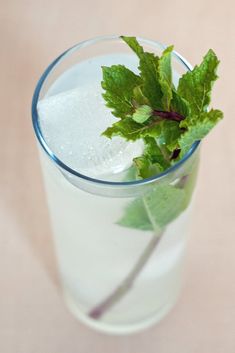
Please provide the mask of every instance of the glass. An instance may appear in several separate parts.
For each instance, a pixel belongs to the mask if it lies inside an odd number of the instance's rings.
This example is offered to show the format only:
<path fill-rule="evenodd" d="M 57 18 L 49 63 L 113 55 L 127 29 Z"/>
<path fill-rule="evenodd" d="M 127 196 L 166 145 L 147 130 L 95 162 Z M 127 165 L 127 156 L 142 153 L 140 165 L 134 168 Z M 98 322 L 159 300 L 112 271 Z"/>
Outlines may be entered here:
<path fill-rule="evenodd" d="M 69 309 L 79 320 L 96 329 L 107 333 L 126 334 L 141 330 L 157 322 L 165 316 L 175 304 L 181 290 L 184 268 L 184 258 L 188 235 L 188 227 L 192 205 L 191 199 L 195 184 L 199 158 L 199 142 L 195 143 L 185 157 L 165 172 L 154 177 L 142 180 L 118 181 L 95 179 L 88 175 L 84 175 L 73 169 L 58 157 L 49 147 L 41 129 L 37 109 L 38 101 L 47 95 L 54 94 L 50 89 L 63 72 L 77 63 L 102 55 L 127 52 L 129 48 L 117 37 L 103 37 L 81 43 L 63 53 L 49 66 L 40 79 L 35 90 L 32 106 L 33 125 L 37 137 L 55 244 L 64 297 Z M 175 76 L 180 76 L 191 67 L 179 54 L 174 53 L 172 63 Z M 164 47 L 156 42 L 143 39 L 138 39 L 145 49 L 160 55 Z M 66 89 L 75 88 L 68 81 Z"/>

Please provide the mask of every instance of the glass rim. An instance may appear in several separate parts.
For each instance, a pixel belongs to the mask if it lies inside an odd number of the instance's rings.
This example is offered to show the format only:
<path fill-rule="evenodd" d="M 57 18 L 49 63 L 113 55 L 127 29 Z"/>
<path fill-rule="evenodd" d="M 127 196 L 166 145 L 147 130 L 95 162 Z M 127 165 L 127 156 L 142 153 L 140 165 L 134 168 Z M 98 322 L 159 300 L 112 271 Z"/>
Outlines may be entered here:
<path fill-rule="evenodd" d="M 197 149 L 201 141 L 196 141 L 185 155 L 177 162 L 175 164 L 164 171 L 154 176 L 148 178 L 136 180 L 119 182 L 115 181 L 111 181 L 93 178 L 78 172 L 70 167 L 59 159 L 54 153 L 48 145 L 44 137 L 40 127 L 37 106 L 42 86 L 54 67 L 66 56 L 74 51 L 101 41 L 105 41 L 119 39 L 120 35 L 111 35 L 107 36 L 100 36 L 80 42 L 66 50 L 53 61 L 49 65 L 42 74 L 37 83 L 33 94 L 31 111 L 32 117 L 32 121 L 35 134 L 42 148 L 53 162 L 65 171 L 79 178 L 92 183 L 114 186 L 130 186 L 147 184 L 163 178 L 175 171 L 189 159 Z M 177 52 L 173 51 L 172 53 L 177 60 L 188 70 L 192 70 L 192 65 Z M 156 41 L 147 39 L 140 37 L 136 37 L 147 44 L 164 49 L 166 46 Z"/>

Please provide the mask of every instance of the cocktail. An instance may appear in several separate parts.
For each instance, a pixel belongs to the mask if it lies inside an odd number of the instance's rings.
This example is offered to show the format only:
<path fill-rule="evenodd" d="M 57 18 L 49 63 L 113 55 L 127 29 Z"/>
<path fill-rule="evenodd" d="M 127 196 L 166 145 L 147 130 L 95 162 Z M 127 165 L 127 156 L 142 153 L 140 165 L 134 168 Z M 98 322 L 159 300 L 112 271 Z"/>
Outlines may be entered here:
<path fill-rule="evenodd" d="M 41 77 L 35 91 L 32 109 L 34 129 L 38 140 L 40 156 L 64 297 L 71 312 L 83 322 L 101 331 L 119 334 L 135 332 L 151 325 L 166 315 L 176 302 L 181 289 L 184 270 L 184 258 L 188 235 L 188 228 L 192 206 L 192 199 L 198 168 L 200 135 L 191 143 L 189 137 L 180 151 L 187 147 L 181 157 L 179 146 L 173 144 L 173 136 L 180 123 L 180 133 L 186 133 L 187 129 L 181 122 L 187 117 L 178 111 L 168 112 L 150 107 L 149 98 L 144 95 L 139 79 L 139 59 L 120 37 L 102 37 L 79 44 L 65 52 L 52 63 Z M 105 104 L 112 108 L 112 100 L 115 95 L 110 98 L 108 88 L 108 68 L 121 65 L 132 71 L 131 82 L 136 81 L 131 88 L 136 100 L 129 100 L 135 109 L 131 126 L 137 129 L 128 132 L 130 138 L 124 139 L 121 130 L 107 137 L 110 127 L 117 122 L 117 117 Z M 174 96 L 180 77 L 192 69 L 189 63 L 175 52 L 171 52 L 172 70 L 172 86 L 175 90 L 172 100 L 175 105 L 181 97 Z M 137 39 L 144 49 L 160 58 L 165 47 L 156 42 L 143 39 Z M 149 164 L 141 157 L 151 152 L 156 141 L 165 159 L 165 168 L 160 162 L 162 156 L 155 156 L 156 162 Z M 167 125 L 168 130 L 164 141 L 157 137 L 159 126 L 163 129 Z M 116 98 L 120 98 L 126 86 L 116 91 Z M 140 132 L 140 138 L 132 138 Z"/>

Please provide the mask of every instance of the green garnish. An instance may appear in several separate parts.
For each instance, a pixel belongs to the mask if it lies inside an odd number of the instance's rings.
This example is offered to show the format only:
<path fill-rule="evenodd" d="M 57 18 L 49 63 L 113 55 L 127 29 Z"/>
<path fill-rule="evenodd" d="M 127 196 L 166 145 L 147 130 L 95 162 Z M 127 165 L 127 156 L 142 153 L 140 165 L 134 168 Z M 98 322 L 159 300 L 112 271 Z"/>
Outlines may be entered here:
<path fill-rule="evenodd" d="M 107 105 L 119 120 L 104 131 L 103 135 L 110 138 L 117 135 L 131 141 L 142 139 L 145 145 L 143 154 L 132 161 L 136 172 L 135 177 L 142 178 L 148 178 L 166 170 L 184 156 L 195 142 L 204 138 L 224 115 L 220 110 L 208 109 L 211 97 L 212 86 L 217 77 L 216 73 L 219 62 L 214 52 L 210 49 L 203 59 L 201 64 L 185 74 L 180 79 L 176 88 L 172 81 L 172 74 L 171 59 L 173 46 L 167 47 L 159 58 L 153 53 L 145 52 L 134 37 L 127 37 L 121 37 L 139 58 L 139 75 L 137 75 L 123 65 L 114 65 L 110 67 L 103 67 L 103 77 L 102 86 L 105 91 L 103 95 Z M 131 202 L 126 208 L 123 216 L 117 223 L 122 226 L 146 230 L 154 230 L 158 233 L 179 215 L 189 204 L 193 190 L 197 167 L 193 166 L 181 179 L 185 178 L 184 184 L 181 180 L 175 185 L 170 185 L 166 182 L 154 186 L 148 194 Z"/>
<path fill-rule="evenodd" d="M 171 60 L 173 45 L 164 50 L 160 58 L 152 53 L 145 52 L 134 37 L 121 37 L 136 54 L 139 59 L 139 75 L 137 75 L 123 65 L 114 65 L 110 67 L 103 67 L 103 77 L 102 86 L 105 91 L 103 95 L 107 106 L 112 109 L 112 113 L 120 120 L 104 131 L 102 134 L 110 138 L 117 135 L 131 141 L 143 139 L 145 146 L 145 150 L 142 156 L 134 160 L 140 177 L 145 178 L 164 171 L 172 165 L 188 151 L 194 142 L 205 137 L 209 132 L 224 115 L 220 110 L 208 110 L 213 83 L 217 78 L 216 72 L 219 62 L 215 53 L 210 49 L 203 59 L 201 64 L 185 74 L 179 80 L 178 87 L 175 87 L 172 81 L 172 73 Z"/>
<path fill-rule="evenodd" d="M 146 145 L 142 155 L 134 159 L 133 167 L 126 173 L 139 178 L 147 178 L 165 171 L 188 152 L 193 143 L 204 138 L 223 116 L 220 110 L 207 109 L 211 98 L 212 85 L 217 78 L 216 72 L 219 62 L 214 52 L 209 50 L 201 64 L 181 77 L 176 88 L 172 81 L 171 57 L 173 46 L 167 47 L 159 58 L 153 53 L 145 52 L 134 37 L 121 37 L 136 54 L 139 59 L 139 76 L 122 65 L 114 65 L 110 67 L 103 67 L 103 77 L 102 86 L 105 91 L 103 95 L 107 105 L 119 120 L 104 131 L 103 135 L 111 138 L 116 135 L 131 141 L 142 139 Z M 152 238 L 132 269 L 118 286 L 89 312 L 89 316 L 97 320 L 125 295 L 132 287 L 135 280 L 147 262 L 163 236 L 167 226 L 185 210 L 189 204 L 194 188 L 197 172 L 198 158 L 193 158 L 190 163 L 180 170 L 180 175 L 173 175 L 173 179 L 167 178 L 155 183 L 140 196 L 127 204 L 122 215 L 117 224 L 124 227 L 153 232 Z"/>

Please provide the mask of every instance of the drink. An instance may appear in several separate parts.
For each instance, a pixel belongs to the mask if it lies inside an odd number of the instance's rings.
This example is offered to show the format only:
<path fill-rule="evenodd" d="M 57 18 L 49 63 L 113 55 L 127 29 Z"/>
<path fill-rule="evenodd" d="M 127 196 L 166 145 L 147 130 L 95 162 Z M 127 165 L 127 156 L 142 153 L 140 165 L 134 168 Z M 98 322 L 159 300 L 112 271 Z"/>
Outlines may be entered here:
<path fill-rule="evenodd" d="M 129 204 L 135 199 L 142 200 L 149 186 L 136 186 L 134 191 L 121 183 L 127 181 L 133 158 L 142 154 L 143 146 L 141 142 L 129 143 L 118 137 L 110 140 L 100 135 L 115 119 L 104 105 L 100 86 L 102 65 L 122 64 L 137 72 L 137 61 L 134 55 L 123 53 L 104 55 L 84 60 L 74 65 L 57 78 L 47 91 L 45 96 L 38 104 L 39 123 L 44 140 L 51 150 L 65 165 L 86 177 L 101 181 L 101 183 L 81 178 L 62 168 L 57 168 L 42 150 L 40 154 L 58 259 L 58 263 L 66 302 L 74 315 L 91 326 L 103 331 L 117 333 L 128 333 L 142 329 L 159 320 L 169 311 L 177 299 L 181 287 L 184 253 L 187 240 L 187 227 L 191 207 L 189 207 L 164 229 L 163 236 L 157 247 L 151 243 L 155 237 L 153 230 L 135 229 L 118 224 Z M 177 182 L 187 169 L 193 175 L 196 163 L 188 160 L 182 168 L 166 177 L 170 185 Z M 112 295 L 132 272 L 132 279 L 122 287 L 112 305 Z M 138 263 L 146 248 L 148 253 L 142 263 Z M 103 185 L 102 181 L 118 184 Z M 139 270 L 134 274 L 132 270 L 139 266 Z"/>

